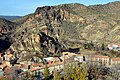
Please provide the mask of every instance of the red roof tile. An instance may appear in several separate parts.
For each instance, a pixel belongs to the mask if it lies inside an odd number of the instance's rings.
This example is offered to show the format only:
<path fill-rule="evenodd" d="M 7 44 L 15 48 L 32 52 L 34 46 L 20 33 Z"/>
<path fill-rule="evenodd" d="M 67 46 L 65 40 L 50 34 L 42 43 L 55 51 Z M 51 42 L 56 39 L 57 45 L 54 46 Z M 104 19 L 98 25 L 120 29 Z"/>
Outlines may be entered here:
<path fill-rule="evenodd" d="M 24 68 L 25 66 L 25 64 L 21 64 L 20 67 L 20 68 Z"/>
<path fill-rule="evenodd" d="M 4 70 L 4 74 L 7 74 L 9 72 L 10 68 L 8 67 L 7 66 Z"/>
<path fill-rule="evenodd" d="M 111 46 L 116 45 L 120 47 L 120 44 L 108 44 L 109 47 L 113 47 Z"/>
<path fill-rule="evenodd" d="M 99 58 L 110 58 L 108 56 L 96 55 L 92 57 Z"/>
<path fill-rule="evenodd" d="M 33 68 L 34 67 L 40 66 L 40 64 L 36 63 L 32 64 Z"/>
<path fill-rule="evenodd" d="M 112 61 L 120 61 L 120 58 L 111 58 Z"/>

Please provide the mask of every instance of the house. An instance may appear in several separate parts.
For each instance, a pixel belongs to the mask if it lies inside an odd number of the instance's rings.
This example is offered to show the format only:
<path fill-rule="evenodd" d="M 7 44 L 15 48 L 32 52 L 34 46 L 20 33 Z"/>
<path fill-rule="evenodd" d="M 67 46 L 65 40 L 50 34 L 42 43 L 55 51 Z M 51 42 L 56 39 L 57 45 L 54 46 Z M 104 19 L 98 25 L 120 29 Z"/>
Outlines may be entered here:
<path fill-rule="evenodd" d="M 28 64 L 20 64 L 19 69 L 21 69 L 23 71 L 27 71 L 28 69 Z"/>
<path fill-rule="evenodd" d="M 70 52 L 62 52 L 62 56 L 60 57 L 63 61 L 68 59 L 77 55 L 77 54 Z"/>
<path fill-rule="evenodd" d="M 6 54 L 5 56 L 4 54 L 4 59 L 8 61 L 10 61 L 10 59 L 14 56 L 11 54 Z"/>
<path fill-rule="evenodd" d="M 10 70 L 10 67 L 6 66 L 6 68 L 5 66 L 3 70 L 4 74 L 5 75 L 7 76 Z"/>
<path fill-rule="evenodd" d="M 107 56 L 98 55 L 94 55 L 93 57 L 92 55 L 91 61 L 93 62 L 97 62 L 103 64 L 101 65 L 106 65 L 106 66 L 110 65 L 110 58 Z"/>
<path fill-rule="evenodd" d="M 74 57 L 75 62 L 76 61 L 83 62 L 85 61 L 85 56 L 81 55 L 78 55 Z"/>
<path fill-rule="evenodd" d="M 77 55 L 77 54 L 70 52 L 62 52 L 63 57 L 65 55 L 69 55 L 67 56 L 71 57 L 75 55 Z"/>
<path fill-rule="evenodd" d="M 120 64 L 120 58 L 111 58 L 111 65 L 115 65 Z"/>
<path fill-rule="evenodd" d="M 42 65 L 38 63 L 33 63 L 30 67 L 30 69 L 37 68 L 38 68 Z"/>
<path fill-rule="evenodd" d="M 48 58 L 43 58 L 43 60 L 49 64 L 53 64 L 57 62 L 61 62 L 60 61 L 58 57 L 46 57 Z"/>
<path fill-rule="evenodd" d="M 120 49 L 120 44 L 108 44 L 108 46 L 107 46 L 109 50 L 115 50 L 119 51 Z"/>
<path fill-rule="evenodd" d="M 53 72 L 51 71 L 63 69 L 64 63 L 65 62 L 57 62 L 53 64 L 49 64 L 48 66 L 51 73 Z"/>
<path fill-rule="evenodd" d="M 54 58 L 52 57 L 46 57 L 48 58 L 43 58 L 43 61 L 47 63 L 48 63 Z"/>
<path fill-rule="evenodd" d="M 0 68 L 2 68 L 2 69 L 6 66 L 12 67 L 10 66 L 12 66 L 9 61 L 4 61 L 6 60 L 2 61 L 2 65 L 1 63 Z"/>
<path fill-rule="evenodd" d="M 63 69 L 64 62 L 58 62 L 51 64 L 47 64 L 48 69 L 50 70 L 50 73 L 52 73 L 52 71 L 57 70 Z M 29 72 L 33 71 L 36 71 L 40 70 L 38 71 L 43 72 L 45 67 L 46 67 L 46 65 L 42 66 L 38 67 L 40 68 L 32 68 L 27 71 L 31 71 Z"/>

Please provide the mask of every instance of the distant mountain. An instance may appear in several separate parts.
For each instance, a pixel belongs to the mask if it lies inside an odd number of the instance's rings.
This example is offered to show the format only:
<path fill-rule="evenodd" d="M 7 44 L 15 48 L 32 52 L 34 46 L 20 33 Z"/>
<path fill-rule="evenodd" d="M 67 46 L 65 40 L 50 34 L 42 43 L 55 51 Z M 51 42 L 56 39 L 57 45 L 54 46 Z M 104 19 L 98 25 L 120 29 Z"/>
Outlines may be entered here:
<path fill-rule="evenodd" d="M 3 18 L 7 20 L 15 20 L 19 18 L 21 18 L 21 16 L 6 16 L 0 15 L 0 18 Z"/>

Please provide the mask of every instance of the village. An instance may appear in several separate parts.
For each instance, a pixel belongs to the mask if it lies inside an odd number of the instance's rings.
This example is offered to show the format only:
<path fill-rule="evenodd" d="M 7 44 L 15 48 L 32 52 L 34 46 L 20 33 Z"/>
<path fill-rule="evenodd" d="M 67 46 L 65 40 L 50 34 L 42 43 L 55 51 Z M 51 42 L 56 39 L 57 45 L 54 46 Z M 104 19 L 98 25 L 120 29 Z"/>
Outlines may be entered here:
<path fill-rule="evenodd" d="M 51 75 L 54 70 L 59 70 L 59 71 L 63 69 L 66 64 L 71 63 L 74 65 L 78 64 L 79 63 L 87 63 L 91 62 L 104 65 L 105 66 L 109 68 L 110 67 L 114 65 L 119 65 L 120 63 L 120 57 L 111 58 L 111 57 L 104 55 L 94 54 L 96 55 L 90 54 L 77 53 L 69 52 L 62 52 L 62 56 L 58 57 L 49 57 L 43 58 L 43 60 L 47 65 L 48 69 L 49 68 Z M 17 75 L 18 78 L 24 78 L 25 75 L 26 77 L 26 72 L 30 72 L 30 74 L 35 75 L 33 76 L 37 75 L 41 76 L 37 79 L 39 80 L 43 78 L 44 77 L 42 73 L 43 73 L 44 69 L 46 66 L 46 65 L 42 63 L 43 62 L 38 59 L 35 59 L 39 61 L 35 63 L 36 62 L 28 61 L 24 61 L 17 63 L 14 64 L 15 61 L 14 58 L 13 54 L 7 53 L 9 54 L 4 54 L 4 56 L 1 52 L 0 57 L 0 76 L 8 77 Z M 108 49 L 111 50 L 119 51 L 120 49 L 120 45 L 114 44 L 110 44 L 109 46 L 108 44 Z"/>

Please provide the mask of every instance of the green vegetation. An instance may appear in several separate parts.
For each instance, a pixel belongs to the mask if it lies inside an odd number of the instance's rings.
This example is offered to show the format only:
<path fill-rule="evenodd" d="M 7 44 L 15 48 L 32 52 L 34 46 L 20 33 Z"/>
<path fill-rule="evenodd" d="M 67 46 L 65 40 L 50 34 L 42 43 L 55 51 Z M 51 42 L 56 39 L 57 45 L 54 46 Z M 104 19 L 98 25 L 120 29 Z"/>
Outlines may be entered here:
<path fill-rule="evenodd" d="M 0 80 L 9 80 L 3 76 L 2 77 L 1 75 Z"/>
<path fill-rule="evenodd" d="M 53 74 L 54 77 L 53 80 L 108 80 L 106 79 L 112 80 L 116 79 L 116 76 L 118 79 L 118 76 L 113 75 L 116 74 L 118 74 L 117 70 L 116 72 L 117 68 L 118 67 L 115 67 L 111 68 L 111 70 L 103 65 L 100 65 L 96 63 L 89 63 L 85 64 L 87 63 L 81 63 L 83 64 L 79 64 L 75 66 L 76 65 L 72 65 L 70 64 L 66 65 L 66 66 L 63 71 L 65 71 L 60 74 L 61 71 L 57 71 L 55 70 Z"/>
<path fill-rule="evenodd" d="M 44 78 L 45 80 L 49 80 L 50 73 L 48 68 L 46 63 L 44 71 Z"/>
<path fill-rule="evenodd" d="M 53 80 L 61 80 L 59 72 L 55 70 L 54 72 L 54 76 L 53 74 L 54 77 Z"/>
<path fill-rule="evenodd" d="M 116 57 L 120 57 L 120 52 L 118 51 L 111 50 L 110 52 L 109 50 L 108 56 L 110 56 L 112 58 Z"/>
<path fill-rule="evenodd" d="M 93 50 L 94 44 L 90 43 L 86 43 L 88 44 L 84 44 L 84 48 L 87 49 L 91 50 L 92 48 Z"/>
<path fill-rule="evenodd" d="M 75 80 L 87 80 L 88 73 L 88 69 L 87 65 L 83 63 L 83 64 L 80 65 L 80 67 L 78 66 L 75 67 L 72 75 L 72 79 Z"/>

